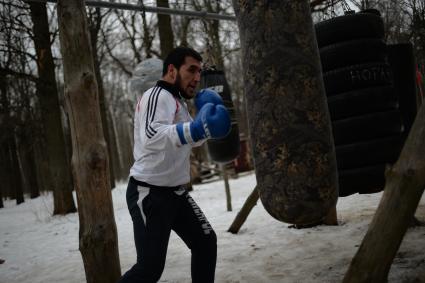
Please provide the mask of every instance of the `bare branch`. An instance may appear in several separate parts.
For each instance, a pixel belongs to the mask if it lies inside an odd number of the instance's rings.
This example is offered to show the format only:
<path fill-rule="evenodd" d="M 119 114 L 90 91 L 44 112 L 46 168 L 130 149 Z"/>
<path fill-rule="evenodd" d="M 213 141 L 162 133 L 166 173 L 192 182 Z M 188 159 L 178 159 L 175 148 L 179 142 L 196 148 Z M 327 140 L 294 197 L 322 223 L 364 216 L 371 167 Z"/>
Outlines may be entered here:
<path fill-rule="evenodd" d="M 104 40 L 103 42 L 105 47 L 108 54 L 113 60 L 120 68 L 121 70 L 129 76 L 133 75 L 132 74 L 132 72 L 128 70 L 126 66 L 112 53 L 112 49 L 110 47 L 107 42 L 107 40 Z M 101 30 L 102 35 L 105 39 L 106 37 L 106 36 L 103 30 Z"/>
<path fill-rule="evenodd" d="M 12 77 L 18 78 L 27 79 L 31 81 L 36 82 L 38 81 L 38 78 L 35 76 L 31 74 L 20 72 L 14 70 L 9 68 L 0 67 L 0 75 L 4 76 L 9 75 L 14 76 Z"/>

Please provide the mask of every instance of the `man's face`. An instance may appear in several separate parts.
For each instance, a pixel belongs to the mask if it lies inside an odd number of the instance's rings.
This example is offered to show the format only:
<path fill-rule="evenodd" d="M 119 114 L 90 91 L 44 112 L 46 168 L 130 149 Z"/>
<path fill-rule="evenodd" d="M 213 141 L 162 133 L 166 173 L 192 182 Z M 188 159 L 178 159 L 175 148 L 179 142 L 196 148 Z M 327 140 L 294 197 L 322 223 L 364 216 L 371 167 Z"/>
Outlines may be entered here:
<path fill-rule="evenodd" d="M 187 56 L 183 64 L 177 72 L 176 80 L 175 81 L 175 85 L 182 91 L 185 98 L 193 98 L 195 95 L 195 90 L 200 80 L 201 62 L 192 57 Z"/>

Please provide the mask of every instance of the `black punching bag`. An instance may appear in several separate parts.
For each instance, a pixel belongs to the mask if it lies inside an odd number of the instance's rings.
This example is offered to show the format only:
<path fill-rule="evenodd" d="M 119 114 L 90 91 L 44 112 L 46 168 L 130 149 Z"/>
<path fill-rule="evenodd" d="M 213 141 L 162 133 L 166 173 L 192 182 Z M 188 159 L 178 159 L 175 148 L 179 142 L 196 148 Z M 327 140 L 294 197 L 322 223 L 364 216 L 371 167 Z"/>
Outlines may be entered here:
<path fill-rule="evenodd" d="M 229 162 L 238 157 L 240 147 L 239 132 L 236 117 L 235 109 L 231 97 L 230 88 L 226 79 L 223 71 L 212 69 L 207 69 L 202 71 L 201 76 L 201 81 L 200 85 L 202 89 L 211 89 L 217 92 L 222 98 L 225 106 L 229 112 L 231 120 L 231 129 L 229 133 L 226 137 L 219 139 L 210 139 L 207 143 L 209 153 L 212 160 L 216 162 L 225 163 Z"/>

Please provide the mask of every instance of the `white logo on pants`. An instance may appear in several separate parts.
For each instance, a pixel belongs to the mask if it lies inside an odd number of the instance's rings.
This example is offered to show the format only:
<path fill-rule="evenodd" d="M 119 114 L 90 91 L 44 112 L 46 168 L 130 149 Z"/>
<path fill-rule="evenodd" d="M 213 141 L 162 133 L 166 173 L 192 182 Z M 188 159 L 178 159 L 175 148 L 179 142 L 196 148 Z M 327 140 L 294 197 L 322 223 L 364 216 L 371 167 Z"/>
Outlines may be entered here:
<path fill-rule="evenodd" d="M 187 198 L 193 209 L 195 214 L 200 222 L 202 223 L 201 227 L 202 227 L 204 234 L 210 234 L 212 230 L 212 228 L 210 224 L 201 210 L 194 200 L 191 198 L 189 194 L 187 194 Z"/>

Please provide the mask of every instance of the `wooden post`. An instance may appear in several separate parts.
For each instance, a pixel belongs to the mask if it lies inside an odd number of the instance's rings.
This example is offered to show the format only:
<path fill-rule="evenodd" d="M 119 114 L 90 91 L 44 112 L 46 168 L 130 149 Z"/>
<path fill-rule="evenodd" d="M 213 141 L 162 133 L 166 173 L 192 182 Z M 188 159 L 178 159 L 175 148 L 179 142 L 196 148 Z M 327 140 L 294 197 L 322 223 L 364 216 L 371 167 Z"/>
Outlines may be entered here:
<path fill-rule="evenodd" d="M 337 213 L 336 206 L 332 206 L 334 207 L 331 207 L 328 213 L 323 222 L 326 225 L 338 225 Z"/>
<path fill-rule="evenodd" d="M 104 282 L 116 283 L 120 276 L 120 265 L 118 253 L 117 233 L 113 210 L 110 183 L 108 153 L 102 128 L 97 84 L 94 69 L 92 51 L 88 31 L 85 4 L 83 0 L 58 0 L 58 14 L 60 42 L 64 68 L 65 96 L 67 111 L 69 116 L 73 150 L 72 162 L 74 182 L 77 195 L 80 228 L 79 235 L 79 246 L 83 259 L 87 282 Z"/>
<path fill-rule="evenodd" d="M 234 234 L 237 234 L 241 227 L 243 225 L 252 209 L 257 203 L 257 202 L 259 198 L 259 193 L 257 189 L 257 187 L 256 186 L 248 197 L 243 206 L 239 212 L 231 225 L 228 230 L 228 232 L 230 232 Z"/>
<path fill-rule="evenodd" d="M 220 169 L 221 173 L 222 173 L 225 186 L 226 200 L 227 211 L 232 211 L 231 196 L 230 188 L 229 184 L 227 171 L 226 166 L 225 164 L 221 164 L 219 165 Z"/>
<path fill-rule="evenodd" d="M 387 169 L 386 176 L 386 183 L 383 195 L 374 217 L 365 236 L 359 249 L 354 257 L 344 278 L 344 283 L 372 282 L 386 282 L 390 267 L 415 212 L 425 187 L 425 106 L 421 107 L 397 162 L 391 167 Z"/>

